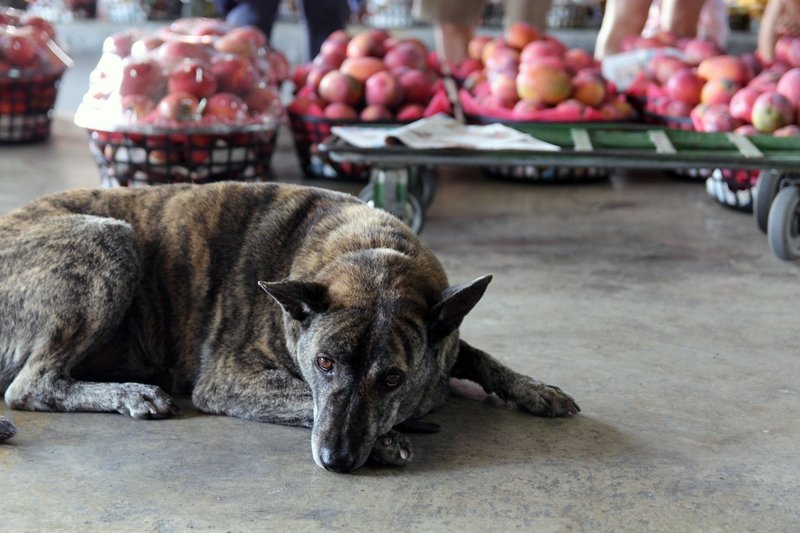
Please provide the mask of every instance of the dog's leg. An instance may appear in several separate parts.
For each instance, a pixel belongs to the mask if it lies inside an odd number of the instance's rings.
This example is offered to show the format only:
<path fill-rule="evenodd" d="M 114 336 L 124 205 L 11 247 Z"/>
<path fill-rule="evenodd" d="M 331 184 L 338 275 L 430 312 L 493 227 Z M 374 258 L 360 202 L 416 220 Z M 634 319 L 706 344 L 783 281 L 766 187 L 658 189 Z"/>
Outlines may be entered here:
<path fill-rule="evenodd" d="M 486 353 L 460 340 L 458 357 L 451 373 L 452 377 L 471 380 L 479 384 L 489 393 L 494 393 L 505 401 L 514 402 L 519 409 L 537 416 L 560 416 L 577 413 L 581 410 L 574 399 L 557 387 L 540 382 L 516 372 L 506 367 Z"/>
<path fill-rule="evenodd" d="M 237 357 L 217 358 L 217 363 L 201 370 L 201 375 L 192 392 L 193 405 L 205 412 L 233 416 L 250 420 L 296 426 L 311 427 L 313 423 L 313 401 L 311 391 L 305 382 L 282 369 L 269 369 L 257 364 L 249 364 Z"/>
<path fill-rule="evenodd" d="M 99 383 L 78 381 L 70 377 L 70 370 L 91 351 L 106 342 L 120 324 L 134 296 L 141 272 L 141 262 L 132 227 L 119 220 L 82 215 L 61 215 L 27 223 L 18 231 L 9 231 L 7 226 L 0 229 L 0 362 L 12 378 L 5 391 L 5 401 L 10 407 L 23 410 L 120 412 L 138 418 L 158 418 L 175 412 L 171 399 L 157 387 L 135 383 Z"/>

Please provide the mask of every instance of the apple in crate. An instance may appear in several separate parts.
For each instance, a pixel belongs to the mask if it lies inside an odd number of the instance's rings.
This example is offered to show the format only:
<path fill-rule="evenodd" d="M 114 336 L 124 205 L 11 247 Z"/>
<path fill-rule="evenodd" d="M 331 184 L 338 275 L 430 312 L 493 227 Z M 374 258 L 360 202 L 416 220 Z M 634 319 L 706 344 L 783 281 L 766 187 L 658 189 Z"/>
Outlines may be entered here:
<path fill-rule="evenodd" d="M 773 132 L 774 137 L 787 137 L 800 136 L 800 129 L 797 125 L 791 124 L 793 125 L 788 125 L 778 129 Z"/>
<path fill-rule="evenodd" d="M 350 76 L 339 71 L 334 70 L 324 75 L 319 84 L 318 92 L 321 97 L 328 102 L 335 102 L 355 105 L 361 99 L 363 91 L 362 86 L 359 82 Z"/>
<path fill-rule="evenodd" d="M 267 46 L 268 40 L 266 34 L 258 28 L 253 26 L 242 26 L 230 30 L 215 41 L 214 46 L 219 52 L 239 54 L 251 57 L 255 57 L 259 51 Z"/>
<path fill-rule="evenodd" d="M 705 81 L 696 75 L 695 69 L 685 68 L 672 74 L 666 81 L 665 88 L 667 94 L 672 100 L 681 101 L 691 105 L 697 105 L 701 100 L 701 95 Z"/>
<path fill-rule="evenodd" d="M 162 98 L 157 107 L 158 116 L 163 119 L 171 121 L 186 122 L 197 120 L 199 117 L 199 101 L 193 94 L 185 92 L 176 92 L 168 94 Z"/>
<path fill-rule="evenodd" d="M 280 105 L 280 99 L 277 90 L 263 79 L 257 83 L 246 95 L 245 100 L 248 107 L 251 112 L 263 114 L 272 113 L 276 107 Z"/>
<path fill-rule="evenodd" d="M 752 115 L 752 109 L 755 101 L 762 92 L 760 89 L 749 86 L 740 89 L 735 93 L 731 99 L 729 107 L 730 112 L 733 117 L 743 121 L 750 122 Z"/>
<path fill-rule="evenodd" d="M 405 41 L 399 43 L 390 49 L 383 58 L 386 67 L 392 70 L 399 67 L 407 67 L 407 68 L 424 70 L 427 66 L 426 50 L 420 49 L 420 45 L 410 41 Z"/>
<path fill-rule="evenodd" d="M 533 62 L 537 59 L 544 57 L 562 57 L 563 48 L 553 41 L 539 40 L 541 41 L 534 41 L 523 48 L 520 57 L 520 63 L 529 63 Z"/>
<path fill-rule="evenodd" d="M 214 118 L 221 122 L 234 124 L 247 119 L 248 107 L 244 100 L 236 94 L 225 92 L 213 94 L 207 99 L 204 111 L 204 116 Z"/>
<path fill-rule="evenodd" d="M 403 92 L 405 102 L 411 103 L 428 104 L 433 92 L 432 81 L 427 73 L 416 69 L 411 69 L 399 74 L 398 80 Z"/>
<path fill-rule="evenodd" d="M 37 57 L 37 48 L 36 44 L 32 38 L 28 36 L 9 34 L 0 36 L 0 54 L 4 57 L 7 62 L 16 67 L 28 67 L 34 64 Z"/>
<path fill-rule="evenodd" d="M 232 54 L 222 54 L 214 57 L 211 62 L 211 72 L 218 81 L 220 90 L 225 92 L 244 93 L 255 84 L 257 77 L 256 71 L 249 60 L 245 57 Z"/>
<path fill-rule="evenodd" d="M 723 52 L 715 42 L 708 39 L 698 38 L 688 40 L 683 46 L 682 49 L 689 63 L 696 65 L 704 60 L 712 57 L 721 55 Z"/>
<path fill-rule="evenodd" d="M 205 64 L 209 62 L 212 56 L 212 50 L 205 44 L 177 41 L 167 41 L 160 45 L 156 52 L 156 57 L 159 63 L 166 69 L 171 69 L 182 62 L 187 59 Z"/>
<path fill-rule="evenodd" d="M 368 105 L 363 109 L 359 115 L 359 119 L 366 122 L 387 121 L 392 120 L 393 116 L 389 109 L 382 105 Z"/>
<path fill-rule="evenodd" d="M 792 68 L 783 74 L 778 81 L 776 88 L 777 92 L 789 100 L 795 108 L 800 107 L 800 68 Z"/>
<path fill-rule="evenodd" d="M 396 118 L 400 121 L 415 121 L 423 118 L 425 112 L 425 108 L 419 104 L 409 104 L 402 107 L 397 113 Z"/>
<path fill-rule="evenodd" d="M 605 101 L 607 96 L 606 83 L 602 76 L 593 69 L 585 69 L 578 72 L 572 80 L 572 97 L 590 107 L 596 107 L 600 105 Z"/>
<path fill-rule="evenodd" d="M 564 69 L 553 67 L 549 65 L 541 64 L 521 71 L 517 77 L 517 88 L 520 98 L 538 100 L 551 105 L 557 104 L 569 97 L 572 90 L 571 78 Z"/>
<path fill-rule="evenodd" d="M 795 118 L 795 110 L 790 101 L 780 94 L 776 92 L 771 91 L 763 93 L 757 97 L 753 105 L 751 121 L 758 131 L 770 133 L 785 126 L 792 124 Z"/>
<path fill-rule="evenodd" d="M 192 94 L 199 98 L 203 98 L 214 94 L 217 90 L 218 85 L 216 77 L 211 73 L 209 69 L 197 62 L 192 60 L 187 60 L 174 68 L 170 74 L 168 80 L 168 92 L 187 92 Z"/>
<path fill-rule="evenodd" d="M 140 94 L 131 94 L 121 98 L 120 103 L 123 115 L 128 122 L 136 122 L 144 119 L 155 107 L 155 102 L 148 96 Z"/>
<path fill-rule="evenodd" d="M 122 75 L 119 89 L 119 93 L 121 97 L 131 94 L 138 94 L 151 95 L 160 91 L 164 81 L 161 71 L 161 67 L 157 62 L 147 59 L 127 59 L 123 61 L 122 70 Z"/>
<path fill-rule="evenodd" d="M 381 59 L 374 57 L 350 57 L 341 64 L 340 71 L 350 76 L 363 83 L 371 76 L 377 72 L 384 71 L 388 69 Z"/>
<path fill-rule="evenodd" d="M 711 79 L 705 83 L 701 92 L 701 102 L 711 104 L 728 104 L 737 91 L 742 88 L 740 84 L 728 79 Z"/>
<path fill-rule="evenodd" d="M 524 22 L 516 22 L 509 25 L 509 26 L 505 33 L 505 39 L 508 44 L 513 47 L 520 50 L 530 43 L 539 39 L 540 37 L 539 32 L 531 24 Z"/>
<path fill-rule="evenodd" d="M 328 64 L 320 64 L 318 65 L 313 65 L 306 76 L 305 85 L 313 90 L 313 92 L 318 92 L 320 82 L 327 73 L 337 70 L 335 66 Z"/>
<path fill-rule="evenodd" d="M 132 44 L 139 39 L 139 31 L 131 29 L 133 30 L 126 30 L 113 34 L 105 39 L 102 46 L 102 52 L 105 53 L 114 54 L 122 58 L 126 57 L 131 54 Z"/>
<path fill-rule="evenodd" d="M 334 102 L 326 106 L 324 110 L 324 117 L 333 120 L 357 120 L 358 115 L 354 108 L 346 104 L 338 102 Z"/>
<path fill-rule="evenodd" d="M 346 50 L 348 58 L 369 57 L 383 57 L 386 51 L 385 42 L 389 37 L 387 33 L 381 30 L 372 29 L 358 34 L 352 37 L 349 42 Z"/>
<path fill-rule="evenodd" d="M 365 100 L 368 105 L 374 105 L 388 107 L 393 107 L 401 103 L 403 96 L 403 88 L 395 76 L 391 72 L 382 71 L 374 74 L 368 78 L 365 84 Z"/>

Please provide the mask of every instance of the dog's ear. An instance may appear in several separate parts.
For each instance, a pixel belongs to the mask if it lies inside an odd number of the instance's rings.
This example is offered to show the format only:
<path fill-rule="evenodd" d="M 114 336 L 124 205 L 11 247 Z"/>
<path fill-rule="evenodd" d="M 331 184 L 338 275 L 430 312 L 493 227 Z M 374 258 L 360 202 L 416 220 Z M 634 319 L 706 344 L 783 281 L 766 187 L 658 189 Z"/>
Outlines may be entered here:
<path fill-rule="evenodd" d="M 319 283 L 296 280 L 287 280 L 279 282 L 270 282 L 258 281 L 259 286 L 275 299 L 280 306 L 295 319 L 302 321 L 313 313 L 321 313 L 327 309 L 325 286 Z"/>
<path fill-rule="evenodd" d="M 428 333 L 430 345 L 436 344 L 458 328 L 466 315 L 477 303 L 483 295 L 493 276 L 486 275 L 466 284 L 451 286 L 442 292 L 441 300 L 430 310 L 428 317 Z"/>

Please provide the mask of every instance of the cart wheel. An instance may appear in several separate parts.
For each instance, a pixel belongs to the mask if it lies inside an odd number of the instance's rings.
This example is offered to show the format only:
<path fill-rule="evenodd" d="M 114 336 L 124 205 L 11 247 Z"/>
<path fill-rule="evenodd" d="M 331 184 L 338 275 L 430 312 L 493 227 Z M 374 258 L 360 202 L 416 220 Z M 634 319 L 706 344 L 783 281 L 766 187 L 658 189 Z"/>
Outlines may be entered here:
<path fill-rule="evenodd" d="M 783 260 L 792 261 L 800 259 L 800 187 L 793 186 L 783 188 L 775 198 L 770 209 L 768 224 L 768 238 L 771 247 L 776 256 Z"/>
<path fill-rule="evenodd" d="M 435 196 L 437 187 L 436 173 L 434 167 L 417 167 L 416 175 L 413 179 L 414 183 L 413 188 L 414 193 L 419 199 L 422 205 L 426 208 L 430 206 Z"/>
<path fill-rule="evenodd" d="M 409 194 L 406 199 L 405 211 L 404 216 L 400 217 L 402 221 L 406 223 L 416 234 L 420 233 L 424 225 L 425 219 L 425 211 L 420 202 L 413 194 Z M 358 198 L 374 208 L 373 196 L 374 192 L 374 185 L 371 183 L 364 187 L 358 195 Z"/>
<path fill-rule="evenodd" d="M 758 228 L 767 233 L 770 207 L 780 188 L 781 176 L 773 170 L 763 170 L 759 175 L 757 183 L 755 199 L 753 203 L 753 212 Z"/>

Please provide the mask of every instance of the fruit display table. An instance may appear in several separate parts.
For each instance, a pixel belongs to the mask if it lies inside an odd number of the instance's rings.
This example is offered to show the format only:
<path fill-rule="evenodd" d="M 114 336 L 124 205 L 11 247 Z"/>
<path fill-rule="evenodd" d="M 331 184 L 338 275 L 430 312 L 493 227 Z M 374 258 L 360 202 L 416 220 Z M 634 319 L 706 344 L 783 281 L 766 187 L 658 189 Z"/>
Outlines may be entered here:
<path fill-rule="evenodd" d="M 433 187 L 425 182 L 432 173 L 420 173 L 416 169 L 442 165 L 488 166 L 503 165 L 546 165 L 596 168 L 665 169 L 724 168 L 761 170 L 756 202 L 755 217 L 760 228 L 767 231 L 771 247 L 777 256 L 785 260 L 800 260 L 800 173 L 800 137 L 744 136 L 731 133 L 703 133 L 639 125 L 570 124 L 537 124 L 514 127 L 536 138 L 560 146 L 560 151 L 497 151 L 450 149 L 412 149 L 396 145 L 377 148 L 356 148 L 333 135 L 319 146 L 319 152 L 337 163 L 348 162 L 372 167 L 371 180 L 361 197 L 378 207 L 385 208 L 406 221 L 417 232 L 424 224 L 424 204 L 432 194 Z"/>

